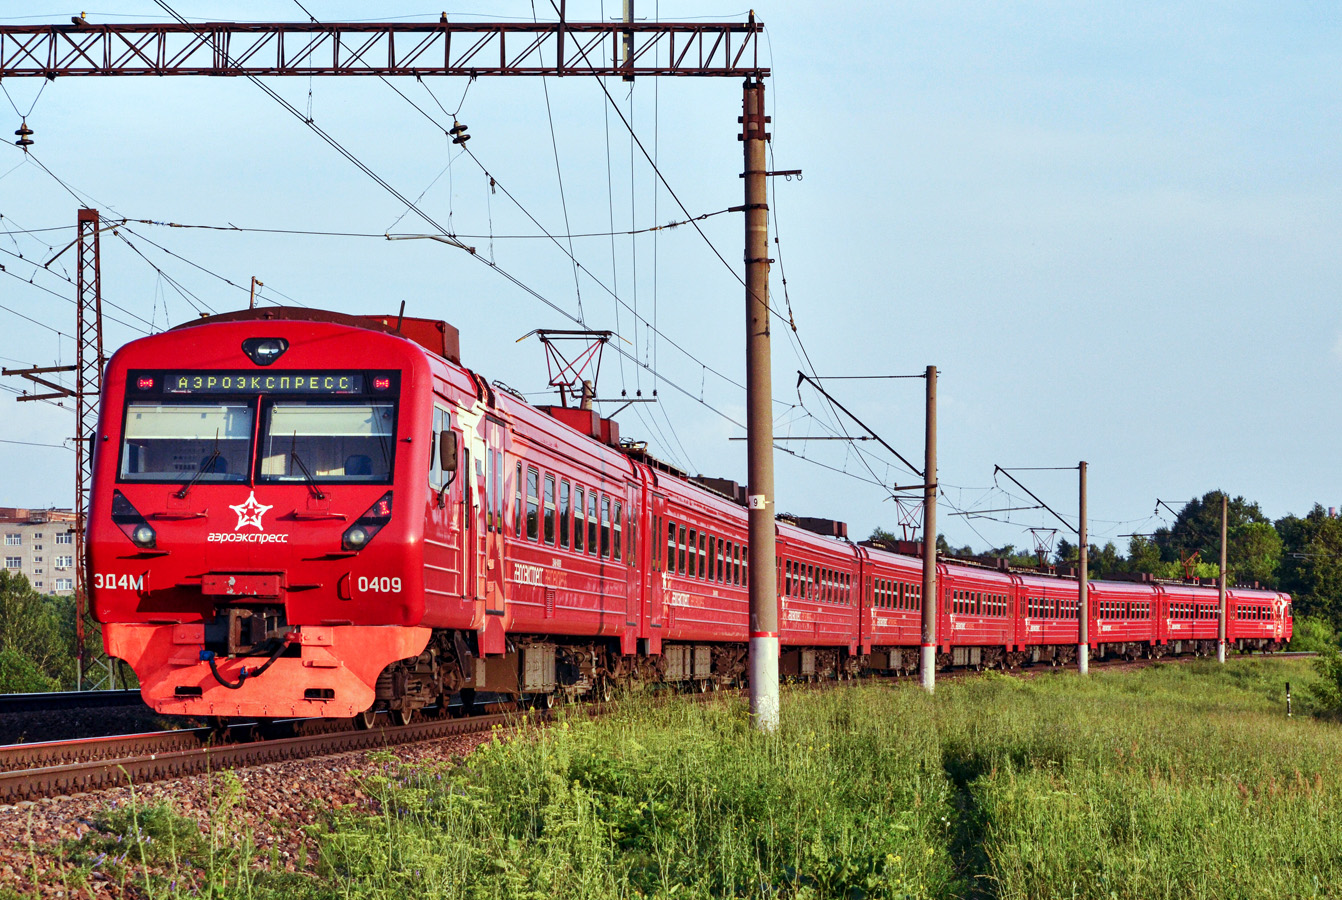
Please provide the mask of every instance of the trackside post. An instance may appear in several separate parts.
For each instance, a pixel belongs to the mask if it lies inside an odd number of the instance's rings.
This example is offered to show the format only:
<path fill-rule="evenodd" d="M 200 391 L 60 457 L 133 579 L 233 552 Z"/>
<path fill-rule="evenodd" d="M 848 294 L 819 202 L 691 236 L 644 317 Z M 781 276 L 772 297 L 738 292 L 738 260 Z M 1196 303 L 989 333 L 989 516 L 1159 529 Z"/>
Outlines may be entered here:
<path fill-rule="evenodd" d="M 1088 597 L 1088 531 L 1087 508 L 1087 462 L 1081 460 L 1079 467 L 1079 574 L 1078 582 L 1079 611 L 1078 672 L 1083 675 L 1088 674 L 1089 662 L 1089 620 Z"/>
<path fill-rule="evenodd" d="M 1228 501 L 1227 494 L 1222 490 L 1222 508 L 1220 542 L 1220 570 L 1218 582 L 1218 633 L 1217 656 L 1218 663 L 1224 664 L 1226 660 L 1227 636 L 1227 529 Z"/>
<path fill-rule="evenodd" d="M 745 230 L 748 484 L 749 700 L 754 727 L 765 732 L 775 732 L 779 718 L 779 625 L 776 574 L 770 326 L 768 296 L 769 265 L 767 227 L 768 218 L 765 145 L 769 138 L 764 101 L 764 84 L 759 78 L 749 77 L 744 81 L 741 142 L 744 148 L 744 208 Z"/>
<path fill-rule="evenodd" d="M 924 531 L 920 662 L 922 687 L 930 693 L 935 689 L 937 589 L 936 553 L 937 549 L 936 503 L 937 481 L 937 427 L 936 408 L 937 366 L 928 366 L 926 372 L 926 408 L 923 527 Z"/>

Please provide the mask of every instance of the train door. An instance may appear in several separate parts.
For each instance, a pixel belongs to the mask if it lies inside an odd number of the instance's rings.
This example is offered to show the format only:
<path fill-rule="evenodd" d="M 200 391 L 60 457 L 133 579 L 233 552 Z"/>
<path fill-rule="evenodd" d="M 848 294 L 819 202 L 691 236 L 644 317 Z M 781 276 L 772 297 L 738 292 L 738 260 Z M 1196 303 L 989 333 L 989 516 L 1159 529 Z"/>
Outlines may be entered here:
<path fill-rule="evenodd" d="M 454 427 L 451 413 L 444 405 L 435 404 L 433 411 L 427 507 L 424 549 L 426 605 L 438 612 L 440 605 L 457 613 L 470 612 L 469 607 L 462 611 L 461 604 L 469 593 L 463 580 L 467 564 L 463 557 L 463 522 L 462 507 L 458 499 L 461 495 L 460 468 L 448 472 L 441 457 L 449 445 L 440 435 L 450 431 L 456 433 L 456 446 L 461 447 L 461 436 Z"/>
<path fill-rule="evenodd" d="M 651 654 L 660 653 L 664 617 L 665 587 L 667 566 L 674 565 L 673 553 L 675 544 L 674 535 L 668 540 L 669 529 L 674 529 L 675 525 L 667 521 L 667 501 L 665 496 L 649 489 L 650 526 L 647 539 L 653 561 L 646 576 L 644 623 L 640 633 L 648 641 L 647 652 Z"/>
<path fill-rule="evenodd" d="M 621 630 L 621 653 L 627 655 L 635 653 L 642 599 L 642 572 L 646 571 L 648 561 L 641 556 L 645 542 L 640 539 L 646 526 L 643 521 L 642 484 L 630 481 L 625 483 L 623 507 L 619 515 L 623 529 L 622 533 L 617 531 L 624 546 L 624 613 L 624 626 Z"/>
<path fill-rule="evenodd" d="M 478 543 L 480 550 L 478 578 L 484 596 L 487 616 L 506 616 L 505 543 L 505 527 L 506 469 L 504 462 L 505 439 L 508 433 L 504 424 L 491 416 L 485 419 L 485 444 L 483 458 L 477 462 L 483 467 L 483 477 L 477 478 L 482 500 L 477 506 L 483 508 L 476 517 L 480 539 Z"/>

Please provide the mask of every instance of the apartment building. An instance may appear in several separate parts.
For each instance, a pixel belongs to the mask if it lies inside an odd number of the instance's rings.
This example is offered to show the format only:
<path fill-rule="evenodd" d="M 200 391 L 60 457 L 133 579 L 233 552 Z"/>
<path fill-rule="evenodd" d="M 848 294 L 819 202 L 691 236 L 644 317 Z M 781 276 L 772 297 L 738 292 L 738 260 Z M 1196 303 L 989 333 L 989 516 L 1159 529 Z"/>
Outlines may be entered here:
<path fill-rule="evenodd" d="M 22 573 L 38 592 L 64 595 L 73 593 L 75 578 L 74 547 L 74 514 L 71 510 L 10 508 L 0 507 L 0 561 L 9 573 Z"/>

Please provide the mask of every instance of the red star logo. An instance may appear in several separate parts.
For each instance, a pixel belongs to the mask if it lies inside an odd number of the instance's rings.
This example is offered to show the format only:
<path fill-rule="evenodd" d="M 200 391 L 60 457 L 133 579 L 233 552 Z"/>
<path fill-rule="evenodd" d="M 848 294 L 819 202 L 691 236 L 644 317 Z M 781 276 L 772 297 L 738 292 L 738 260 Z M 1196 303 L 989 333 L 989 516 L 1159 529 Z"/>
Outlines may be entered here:
<path fill-rule="evenodd" d="M 237 505 L 231 505 L 229 508 L 236 512 L 239 518 L 235 531 L 239 530 L 246 526 L 254 526 L 259 530 L 264 530 L 261 521 L 262 515 L 274 507 L 260 504 L 256 499 L 253 491 L 244 503 Z"/>

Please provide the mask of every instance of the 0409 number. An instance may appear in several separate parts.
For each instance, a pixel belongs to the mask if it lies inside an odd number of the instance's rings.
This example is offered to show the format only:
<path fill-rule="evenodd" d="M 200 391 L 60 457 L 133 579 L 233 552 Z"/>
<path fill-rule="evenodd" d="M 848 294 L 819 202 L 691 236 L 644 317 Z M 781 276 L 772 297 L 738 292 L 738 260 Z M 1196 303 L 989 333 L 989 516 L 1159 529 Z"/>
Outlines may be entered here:
<path fill-rule="evenodd" d="M 362 593 L 400 593 L 402 589 L 402 580 L 398 577 L 368 577 L 360 576 L 357 580 L 357 590 Z"/>

